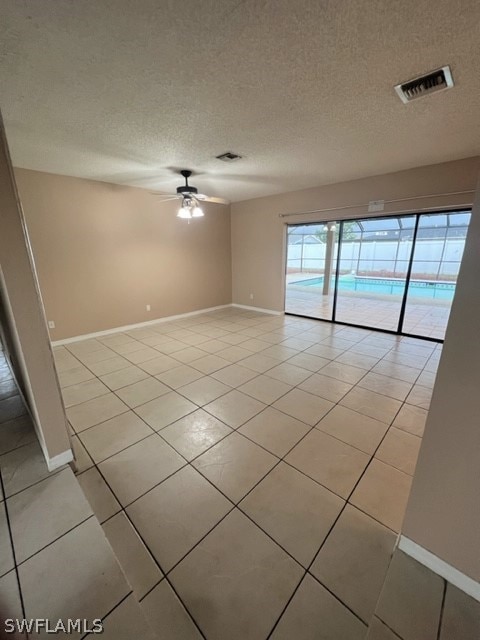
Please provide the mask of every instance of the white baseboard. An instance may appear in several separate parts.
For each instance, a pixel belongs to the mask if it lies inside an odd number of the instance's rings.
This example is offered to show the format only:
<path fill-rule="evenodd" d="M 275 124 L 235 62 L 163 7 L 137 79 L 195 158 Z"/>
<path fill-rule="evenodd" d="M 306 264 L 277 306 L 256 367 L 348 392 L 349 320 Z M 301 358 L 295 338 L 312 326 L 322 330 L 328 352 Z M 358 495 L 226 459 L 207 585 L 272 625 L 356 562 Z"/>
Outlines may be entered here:
<path fill-rule="evenodd" d="M 69 449 L 51 458 L 45 455 L 47 466 L 49 471 L 53 471 L 71 462 L 74 458 L 72 450 Z"/>
<path fill-rule="evenodd" d="M 278 311 L 262 308 L 240 304 L 234 303 L 232 303 L 231 306 L 237 308 L 239 308 L 252 311 L 256 311 L 256 312 L 269 314 L 277 316 L 284 315 L 284 311 Z"/>
<path fill-rule="evenodd" d="M 398 548 L 438 575 L 476 600 L 480 602 L 480 583 L 471 578 L 424 548 L 401 534 L 398 541 Z"/>
<path fill-rule="evenodd" d="M 80 335 L 51 342 L 52 346 L 59 346 L 89 339 L 110 335 L 110 334 L 134 330 L 132 329 L 143 328 L 160 323 L 172 321 L 188 317 L 202 314 L 222 309 L 231 307 L 231 304 L 226 304 L 208 308 L 206 308 L 181 314 L 161 317 L 156 319 L 134 324 L 122 326 L 87 334 Z"/>

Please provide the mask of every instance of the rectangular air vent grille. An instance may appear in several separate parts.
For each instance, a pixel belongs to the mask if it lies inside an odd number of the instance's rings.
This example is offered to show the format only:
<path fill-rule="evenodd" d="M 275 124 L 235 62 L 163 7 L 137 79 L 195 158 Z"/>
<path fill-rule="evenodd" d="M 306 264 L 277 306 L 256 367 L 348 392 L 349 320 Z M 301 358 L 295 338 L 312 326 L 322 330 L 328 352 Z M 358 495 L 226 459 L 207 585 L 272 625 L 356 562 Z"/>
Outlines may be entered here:
<path fill-rule="evenodd" d="M 422 76 L 401 84 L 394 87 L 402 102 L 407 103 L 418 98 L 449 88 L 454 86 L 453 80 L 449 66 L 446 66 Z"/>
<path fill-rule="evenodd" d="M 241 156 L 235 153 L 231 152 L 227 152 L 217 156 L 215 158 L 225 162 L 233 162 L 237 160 L 241 159 Z"/>

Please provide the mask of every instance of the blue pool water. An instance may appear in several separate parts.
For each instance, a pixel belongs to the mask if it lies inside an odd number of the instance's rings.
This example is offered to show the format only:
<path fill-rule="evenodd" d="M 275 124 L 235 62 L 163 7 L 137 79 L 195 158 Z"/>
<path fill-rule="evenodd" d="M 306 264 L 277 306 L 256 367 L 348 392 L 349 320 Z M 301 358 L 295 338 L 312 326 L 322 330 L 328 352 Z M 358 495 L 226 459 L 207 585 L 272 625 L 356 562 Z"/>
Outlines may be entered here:
<path fill-rule="evenodd" d="M 340 276 L 338 286 L 339 291 L 354 291 L 403 296 L 405 285 L 404 281 L 350 276 Z M 453 299 L 455 288 L 455 284 L 451 283 L 443 283 L 424 281 L 416 281 L 412 280 L 410 283 L 409 296 L 423 298 L 432 298 L 451 301 Z M 318 277 L 292 282 L 289 284 L 312 287 L 318 287 L 323 286 L 323 277 Z"/>

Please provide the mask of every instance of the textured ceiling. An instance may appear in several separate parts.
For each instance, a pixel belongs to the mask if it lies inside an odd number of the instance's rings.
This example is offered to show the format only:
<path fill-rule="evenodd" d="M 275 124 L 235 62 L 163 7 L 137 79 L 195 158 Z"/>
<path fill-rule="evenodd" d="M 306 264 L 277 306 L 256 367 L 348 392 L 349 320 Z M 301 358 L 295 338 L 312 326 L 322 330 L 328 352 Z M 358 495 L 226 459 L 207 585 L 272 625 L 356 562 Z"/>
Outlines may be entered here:
<path fill-rule="evenodd" d="M 0 101 L 15 166 L 167 191 L 180 184 L 172 169 L 189 167 L 199 173 L 193 184 L 208 194 L 240 200 L 480 154 L 480 3 L 476 0 L 134 0 L 0 0 Z M 403 106 L 393 89 L 393 85 L 445 64 L 451 64 L 456 87 Z M 245 157 L 232 165 L 220 162 L 213 157 L 230 149 Z"/>

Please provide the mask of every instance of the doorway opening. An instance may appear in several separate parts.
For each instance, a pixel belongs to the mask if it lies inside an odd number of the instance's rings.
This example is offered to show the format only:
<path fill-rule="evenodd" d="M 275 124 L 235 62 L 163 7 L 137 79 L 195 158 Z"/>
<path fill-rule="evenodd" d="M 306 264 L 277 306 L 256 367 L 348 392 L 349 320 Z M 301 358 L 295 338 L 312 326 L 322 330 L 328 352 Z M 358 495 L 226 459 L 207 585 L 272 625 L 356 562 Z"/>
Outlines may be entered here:
<path fill-rule="evenodd" d="M 439 341 L 443 341 L 453 299 L 471 214 L 469 210 L 361 218 L 287 226 L 287 244 L 285 309 L 286 313 Z"/>

